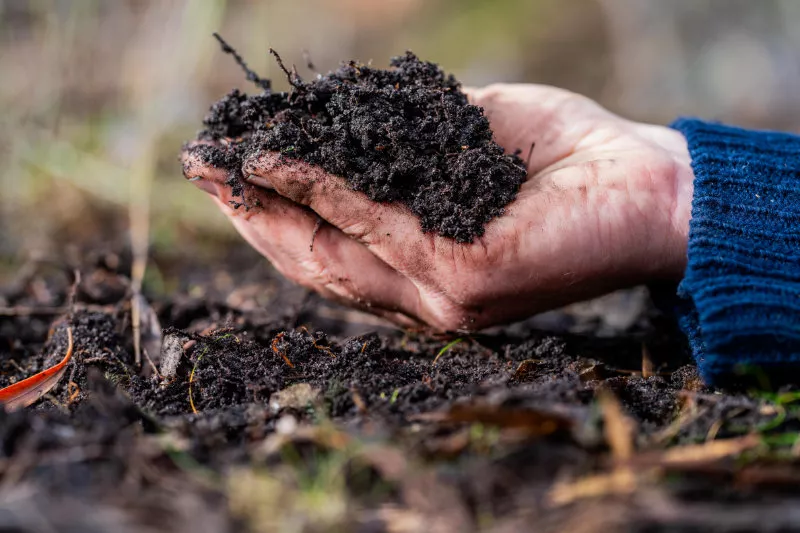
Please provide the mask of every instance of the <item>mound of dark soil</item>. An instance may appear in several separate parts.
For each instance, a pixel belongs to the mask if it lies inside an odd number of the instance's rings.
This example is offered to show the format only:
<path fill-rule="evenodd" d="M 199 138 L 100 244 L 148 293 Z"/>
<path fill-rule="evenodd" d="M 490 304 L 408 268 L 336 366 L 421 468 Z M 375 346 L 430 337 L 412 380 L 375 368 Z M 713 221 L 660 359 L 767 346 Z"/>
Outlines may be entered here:
<path fill-rule="evenodd" d="M 262 79 L 247 68 L 236 53 L 223 42 L 223 50 L 232 54 L 245 69 L 250 79 L 264 90 L 261 94 L 249 96 L 236 89 L 214 104 L 204 121 L 205 129 L 199 135 L 200 140 L 223 141 L 210 148 L 206 146 L 198 148 L 209 163 L 231 169 L 231 185 L 238 186 L 242 159 L 261 150 L 277 151 L 287 158 L 300 159 L 346 179 L 355 190 L 362 191 L 375 201 L 404 203 L 420 220 L 423 231 L 431 231 L 466 243 L 483 234 L 485 223 L 503 214 L 504 207 L 512 201 L 526 176 L 526 169 L 518 155 L 507 155 L 493 140 L 492 132 L 481 108 L 469 104 L 459 82 L 432 63 L 422 61 L 410 52 L 392 59 L 390 70 L 381 70 L 353 61 L 345 63 L 335 71 L 306 83 L 294 72 L 287 72 L 292 88 L 290 93 L 272 92 L 269 80 Z"/>

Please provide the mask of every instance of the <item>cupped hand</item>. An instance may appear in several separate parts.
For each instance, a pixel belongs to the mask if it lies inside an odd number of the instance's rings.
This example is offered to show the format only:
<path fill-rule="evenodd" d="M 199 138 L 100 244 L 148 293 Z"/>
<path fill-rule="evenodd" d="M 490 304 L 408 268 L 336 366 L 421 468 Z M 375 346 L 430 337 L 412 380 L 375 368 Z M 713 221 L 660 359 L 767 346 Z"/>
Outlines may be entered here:
<path fill-rule="evenodd" d="M 241 234 L 285 276 L 330 298 L 370 311 L 404 325 L 426 325 L 445 330 L 472 330 L 509 321 L 612 290 L 650 281 L 680 278 L 685 266 L 693 177 L 686 141 L 681 134 L 666 127 L 635 123 L 616 116 L 585 97 L 561 89 L 535 85 L 495 85 L 469 92 L 471 102 L 484 108 L 498 143 L 509 152 L 520 149 L 524 156 L 535 143 L 528 165 L 528 178 L 504 215 L 488 223 L 484 235 L 467 244 L 421 231 L 418 220 L 402 205 L 372 203 L 365 194 L 351 190 L 344 179 L 269 151 L 245 160 L 242 171 L 253 186 L 246 189 L 245 200 L 251 209 L 232 208 L 232 190 L 226 183 L 227 171 L 204 164 L 191 150 L 184 153 L 184 174 L 211 194 Z"/>

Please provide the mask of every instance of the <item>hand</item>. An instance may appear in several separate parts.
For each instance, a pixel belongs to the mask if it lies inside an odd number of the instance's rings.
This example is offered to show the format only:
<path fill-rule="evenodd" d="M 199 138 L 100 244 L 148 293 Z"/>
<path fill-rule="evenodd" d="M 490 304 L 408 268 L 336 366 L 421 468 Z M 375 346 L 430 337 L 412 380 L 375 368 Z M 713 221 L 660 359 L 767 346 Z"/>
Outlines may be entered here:
<path fill-rule="evenodd" d="M 509 321 L 616 289 L 654 280 L 679 279 L 685 267 L 693 176 L 686 142 L 681 134 L 666 127 L 635 123 L 614 115 L 587 98 L 560 89 L 534 85 L 495 85 L 469 92 L 473 104 L 483 107 L 498 141 L 508 152 L 520 148 L 524 156 L 535 142 L 528 169 L 529 178 L 503 216 L 488 223 L 485 234 L 469 245 L 421 231 L 418 220 L 403 206 L 379 204 L 350 189 L 344 180 L 309 165 L 266 152 L 244 162 L 243 173 L 254 186 L 244 194 L 252 209 L 231 209 L 232 190 L 225 183 L 226 171 L 207 166 L 188 152 L 184 155 L 184 173 L 210 193 L 243 236 L 285 276 L 332 299 L 369 310 L 403 325 L 426 325 L 445 330 L 471 330 Z"/>

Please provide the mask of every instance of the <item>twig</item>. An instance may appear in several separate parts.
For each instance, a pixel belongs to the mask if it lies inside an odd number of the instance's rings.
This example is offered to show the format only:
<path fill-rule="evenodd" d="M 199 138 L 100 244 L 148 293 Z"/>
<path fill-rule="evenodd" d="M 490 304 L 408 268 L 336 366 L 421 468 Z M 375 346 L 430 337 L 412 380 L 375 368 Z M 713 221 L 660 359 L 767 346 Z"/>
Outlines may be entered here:
<path fill-rule="evenodd" d="M 296 88 L 300 88 L 301 86 L 294 77 L 300 78 L 297 76 L 296 71 L 294 74 L 287 69 L 284 64 L 279 54 L 272 48 L 270 48 L 269 51 L 275 58 L 278 64 L 282 71 L 286 74 L 289 84 Z"/>
<path fill-rule="evenodd" d="M 213 36 L 217 39 L 221 46 L 223 52 L 231 55 L 239 66 L 245 71 L 247 80 L 252 82 L 267 92 L 271 92 L 271 81 L 268 79 L 262 78 L 248 67 L 246 63 L 233 47 L 228 44 L 216 31 Z"/>
<path fill-rule="evenodd" d="M 535 142 L 532 142 L 527 156 L 525 162 L 525 167 L 526 171 L 529 171 L 529 166 L 533 151 L 535 146 Z"/>
<path fill-rule="evenodd" d="M 159 380 L 163 380 L 163 377 L 160 373 L 157 367 L 149 355 L 148 351 L 145 349 L 143 349 L 143 352 L 146 359 L 149 364 L 152 368 L 156 376 L 157 376 Z"/>
<path fill-rule="evenodd" d="M 77 269 L 73 269 L 73 282 L 70 289 L 67 299 L 67 309 L 69 313 L 71 318 L 74 313 L 77 291 L 79 285 L 81 281 L 81 272 Z"/>
<path fill-rule="evenodd" d="M 654 366 L 648 349 L 647 348 L 646 344 L 642 343 L 642 377 L 646 379 L 654 375 Z"/>

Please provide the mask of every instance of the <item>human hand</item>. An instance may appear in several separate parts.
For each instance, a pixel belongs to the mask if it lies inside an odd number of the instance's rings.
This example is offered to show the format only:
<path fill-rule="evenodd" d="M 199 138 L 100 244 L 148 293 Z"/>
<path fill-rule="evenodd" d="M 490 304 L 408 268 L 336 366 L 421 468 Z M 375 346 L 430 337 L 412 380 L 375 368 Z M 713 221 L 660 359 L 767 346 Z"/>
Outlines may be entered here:
<path fill-rule="evenodd" d="M 405 206 L 373 203 L 365 194 L 351 190 L 344 179 L 274 153 L 262 153 L 243 162 L 243 174 L 253 186 L 244 192 L 252 209 L 232 209 L 232 190 L 226 183 L 228 171 L 207 165 L 190 151 L 184 152 L 184 173 L 213 197 L 241 234 L 285 276 L 328 297 L 381 315 L 403 325 L 426 325 L 445 330 L 472 330 L 512 320 L 620 288 L 654 280 L 679 279 L 685 267 L 693 178 L 685 137 L 666 127 L 635 123 L 613 115 L 589 99 L 561 89 L 536 85 L 494 85 L 469 92 L 471 103 L 483 107 L 499 144 L 509 151 L 526 150 L 535 143 L 528 167 L 528 178 L 503 216 L 489 222 L 484 235 L 467 244 L 422 231 L 418 221 Z"/>

